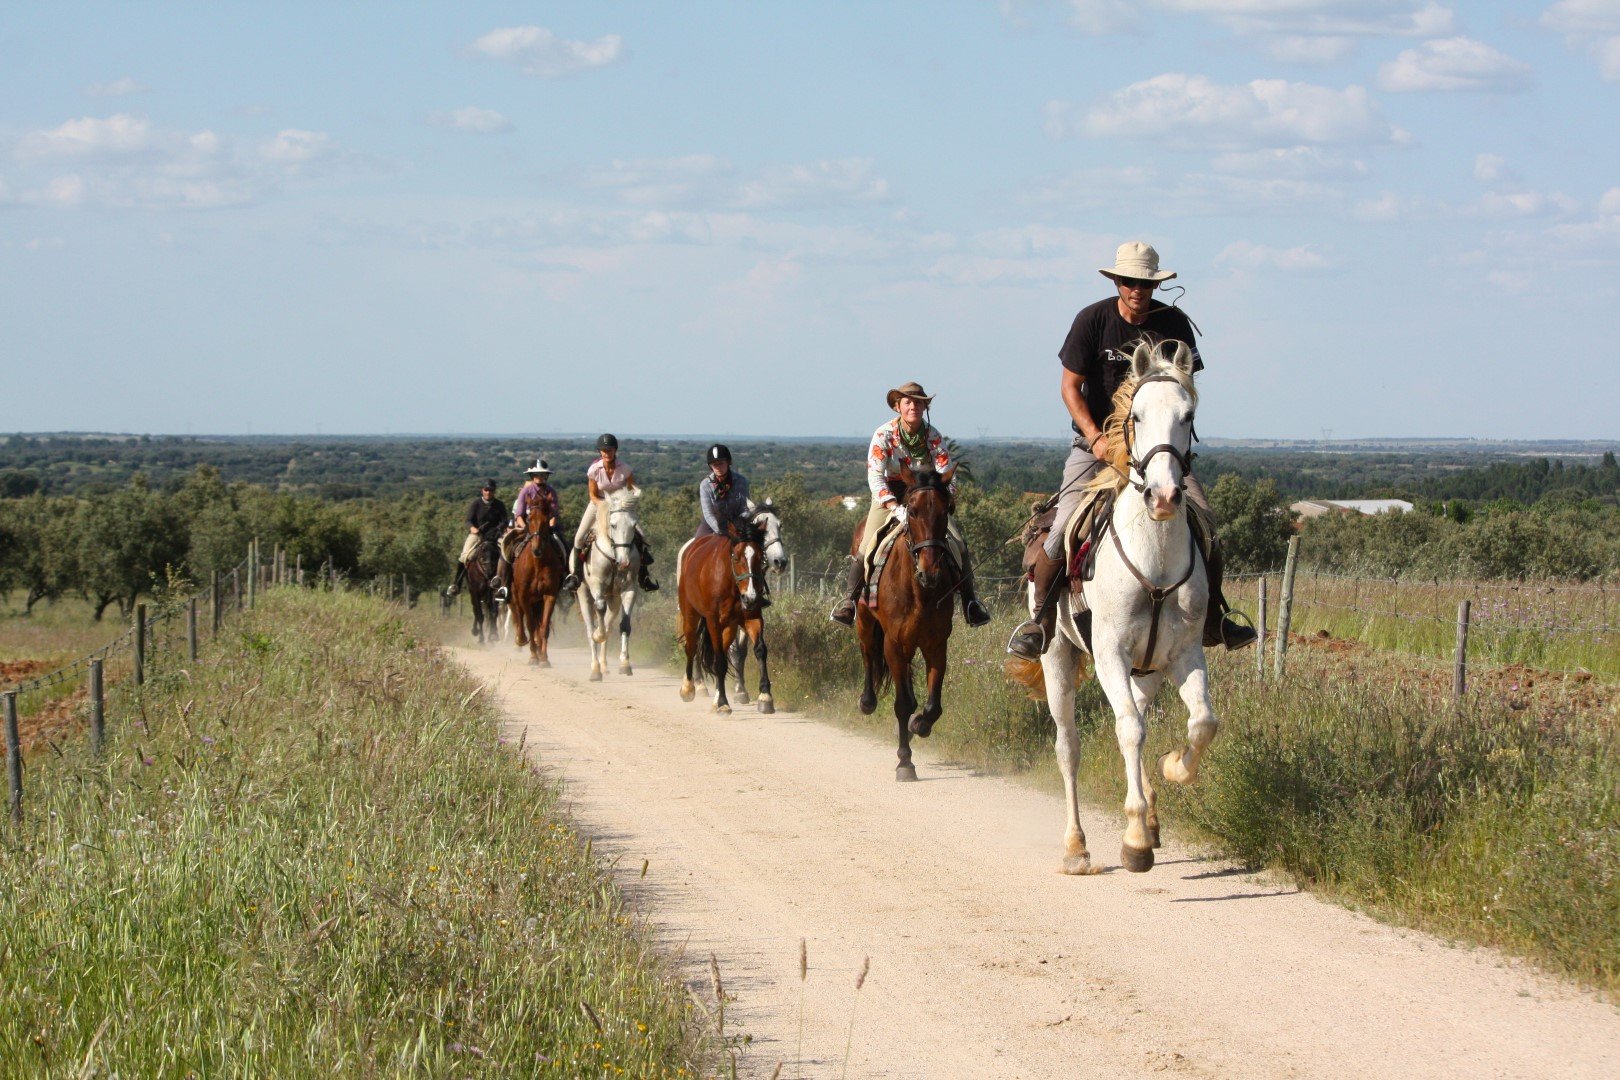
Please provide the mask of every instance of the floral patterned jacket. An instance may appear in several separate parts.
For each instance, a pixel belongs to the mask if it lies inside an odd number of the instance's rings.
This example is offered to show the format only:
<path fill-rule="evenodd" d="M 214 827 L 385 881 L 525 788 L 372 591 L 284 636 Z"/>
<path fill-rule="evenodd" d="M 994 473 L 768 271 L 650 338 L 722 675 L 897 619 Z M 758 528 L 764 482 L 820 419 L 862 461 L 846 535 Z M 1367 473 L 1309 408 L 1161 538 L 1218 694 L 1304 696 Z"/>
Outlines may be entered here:
<path fill-rule="evenodd" d="M 899 476 L 902 465 L 914 470 L 919 468 L 919 459 L 914 458 L 900 440 L 900 417 L 896 417 L 876 428 L 870 444 L 867 462 L 868 484 L 873 498 L 880 502 L 894 501 L 896 493 L 889 488 L 889 480 Z M 932 459 L 934 472 L 947 473 L 953 466 L 943 435 L 931 425 L 927 425 L 924 436 L 927 457 Z M 955 491 L 954 476 L 949 485 L 951 492 Z"/>

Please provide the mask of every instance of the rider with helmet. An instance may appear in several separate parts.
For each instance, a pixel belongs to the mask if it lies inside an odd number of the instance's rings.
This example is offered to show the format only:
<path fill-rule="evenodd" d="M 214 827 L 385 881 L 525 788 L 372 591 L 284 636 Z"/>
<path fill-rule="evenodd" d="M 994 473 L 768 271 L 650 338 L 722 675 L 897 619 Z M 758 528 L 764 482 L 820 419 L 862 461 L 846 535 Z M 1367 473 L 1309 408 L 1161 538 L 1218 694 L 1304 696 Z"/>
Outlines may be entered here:
<path fill-rule="evenodd" d="M 903 487 L 899 478 L 902 465 L 914 471 L 925 466 L 942 475 L 951 473 L 954 467 L 944 436 L 924 418 L 933 398 L 914 380 L 888 392 L 887 405 L 899 415 L 876 428 L 867 454 L 867 474 L 872 500 L 865 524 L 860 553 L 850 566 L 847 595 L 830 614 L 831 620 L 853 626 L 857 601 L 864 586 L 865 569 L 882 527 L 892 516 L 904 523 Z M 960 588 L 964 616 L 969 626 L 982 626 L 990 621 L 989 613 L 977 597 L 970 554 L 953 514 L 948 520 L 949 549 L 958 562 L 962 577 Z M 948 487 L 955 494 L 954 476 Z"/>
<path fill-rule="evenodd" d="M 582 515 L 575 537 L 573 559 L 563 587 L 571 590 L 579 588 L 583 567 L 589 555 L 587 540 L 598 519 L 598 507 L 609 494 L 634 485 L 634 477 L 630 467 L 618 458 L 618 441 L 612 433 L 603 433 L 595 442 L 600 457 L 587 469 L 587 484 L 590 501 Z M 650 575 L 648 568 L 654 560 L 646 539 L 638 526 L 635 533 L 635 540 L 640 557 L 638 585 L 643 592 L 658 591 L 659 585 Z"/>
<path fill-rule="evenodd" d="M 535 464 L 526 470 L 527 480 L 514 503 L 511 524 L 501 539 L 501 559 L 498 574 L 499 587 L 496 594 L 498 599 L 505 600 L 518 545 L 527 529 L 529 515 L 538 515 L 538 521 L 546 526 L 545 538 L 557 546 L 564 565 L 568 563 L 568 550 L 561 537 L 560 499 L 548 479 L 552 472 L 544 456 L 537 456 Z"/>
<path fill-rule="evenodd" d="M 504 503 L 496 497 L 496 482 L 488 478 L 481 486 L 479 496 L 474 499 L 469 506 L 466 517 L 468 532 L 457 560 L 458 565 L 455 579 L 445 592 L 446 597 L 457 596 L 466 577 L 468 563 L 473 558 L 482 541 L 497 541 L 507 519 L 507 509 Z"/>
<path fill-rule="evenodd" d="M 733 523 L 748 524 L 756 507 L 750 497 L 749 482 L 745 476 L 732 468 L 732 460 L 729 448 L 722 444 L 714 444 L 705 452 L 709 471 L 700 482 L 699 493 L 701 520 L 695 537 L 727 533 L 727 526 Z"/>

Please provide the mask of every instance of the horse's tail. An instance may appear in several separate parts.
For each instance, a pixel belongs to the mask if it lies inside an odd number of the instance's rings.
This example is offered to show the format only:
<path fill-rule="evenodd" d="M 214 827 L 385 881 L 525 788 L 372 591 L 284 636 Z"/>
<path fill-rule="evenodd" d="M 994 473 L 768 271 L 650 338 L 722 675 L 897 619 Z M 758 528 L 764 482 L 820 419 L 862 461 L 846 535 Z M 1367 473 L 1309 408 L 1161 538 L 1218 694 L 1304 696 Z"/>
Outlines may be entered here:
<path fill-rule="evenodd" d="M 722 675 L 721 663 L 724 656 L 714 648 L 706 620 L 700 616 L 696 621 L 693 631 L 697 636 L 697 652 L 701 668 L 718 680 Z"/>
<path fill-rule="evenodd" d="M 881 625 L 874 625 L 872 637 L 872 654 L 876 656 L 874 686 L 875 692 L 881 692 L 892 682 L 891 673 L 884 654 L 885 635 Z"/>

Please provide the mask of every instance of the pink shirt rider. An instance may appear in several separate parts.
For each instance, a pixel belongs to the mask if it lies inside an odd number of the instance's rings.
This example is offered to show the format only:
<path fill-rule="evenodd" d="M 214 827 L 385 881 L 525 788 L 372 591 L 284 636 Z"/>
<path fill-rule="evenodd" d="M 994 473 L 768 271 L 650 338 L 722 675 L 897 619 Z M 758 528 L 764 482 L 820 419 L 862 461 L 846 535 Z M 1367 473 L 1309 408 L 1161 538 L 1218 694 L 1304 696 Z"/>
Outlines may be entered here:
<path fill-rule="evenodd" d="M 588 478 L 595 481 L 598 491 L 605 496 L 626 487 L 632 474 L 630 469 L 623 458 L 619 456 L 616 460 L 612 477 L 609 478 L 603 461 L 599 458 L 588 467 L 587 474 Z"/>

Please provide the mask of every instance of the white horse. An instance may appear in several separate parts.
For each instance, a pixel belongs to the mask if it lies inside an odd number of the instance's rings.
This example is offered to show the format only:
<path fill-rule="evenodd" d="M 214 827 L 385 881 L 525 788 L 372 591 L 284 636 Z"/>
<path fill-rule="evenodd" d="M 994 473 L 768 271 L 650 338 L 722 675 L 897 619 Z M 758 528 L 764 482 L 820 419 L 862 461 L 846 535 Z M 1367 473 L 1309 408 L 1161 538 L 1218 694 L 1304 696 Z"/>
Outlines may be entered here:
<path fill-rule="evenodd" d="M 607 665 L 607 627 L 610 607 L 619 610 L 620 658 L 619 673 L 633 674 L 629 653 L 632 612 L 639 594 L 637 584 L 641 558 L 635 544 L 638 521 L 635 510 L 641 494 L 639 488 L 627 487 L 606 496 L 597 516 L 594 539 L 581 576 L 578 601 L 591 653 L 591 681 L 601 681 Z"/>
<path fill-rule="evenodd" d="M 782 540 L 779 520 L 774 506 L 768 502 L 754 509 L 750 517 L 751 523 L 763 533 L 763 557 L 768 567 L 780 572 L 788 566 L 788 557 Z M 735 676 L 735 687 L 730 699 L 738 705 L 747 705 L 750 699 L 745 686 L 744 667 L 751 638 L 744 623 L 738 630 L 730 651 L 729 669 Z M 762 689 L 759 707 L 761 712 L 768 713 L 775 712 L 768 691 Z M 762 641 L 753 642 L 756 658 L 764 665 L 766 652 Z"/>
<path fill-rule="evenodd" d="M 1197 395 L 1192 382 L 1192 354 L 1184 343 L 1139 344 L 1132 354 L 1130 375 L 1116 394 L 1106 439 L 1121 456 L 1092 485 L 1117 489 L 1107 539 L 1099 538 L 1094 577 L 1083 588 L 1092 617 L 1091 650 L 1096 676 L 1113 710 L 1127 788 L 1121 862 L 1132 873 L 1151 869 L 1159 837 L 1155 792 L 1143 766 L 1144 714 L 1168 674 L 1189 711 L 1186 748 L 1159 759 L 1164 779 L 1183 785 L 1195 781 L 1203 754 L 1220 726 L 1211 706 L 1202 634 L 1209 594 L 1202 558 L 1190 526 L 1184 491 Z M 1048 705 L 1056 725 L 1056 751 L 1067 797 L 1063 873 L 1094 873 L 1079 820 L 1076 781 L 1079 751 L 1074 720 L 1075 675 L 1085 647 L 1068 590 L 1059 600 L 1056 635 L 1041 661 Z"/>

